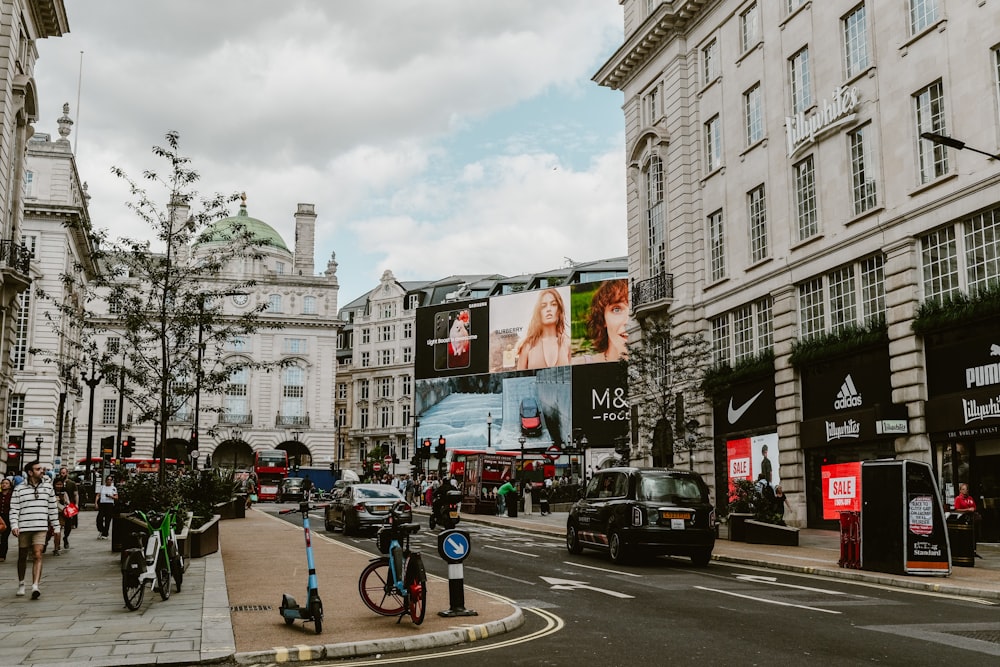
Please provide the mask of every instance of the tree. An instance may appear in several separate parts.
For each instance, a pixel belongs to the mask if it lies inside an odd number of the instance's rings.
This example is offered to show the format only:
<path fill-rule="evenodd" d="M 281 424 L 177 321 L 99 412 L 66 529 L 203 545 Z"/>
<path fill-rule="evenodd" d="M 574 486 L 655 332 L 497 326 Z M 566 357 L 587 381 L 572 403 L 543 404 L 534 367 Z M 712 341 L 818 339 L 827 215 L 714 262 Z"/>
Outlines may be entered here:
<path fill-rule="evenodd" d="M 622 361 L 626 368 L 630 398 L 640 442 L 651 442 L 650 452 L 655 466 L 673 466 L 675 453 L 688 451 L 689 465 L 693 467 L 693 454 L 694 450 L 711 448 L 711 440 L 700 435 L 699 428 L 705 424 L 706 400 L 701 388 L 703 378 L 711 358 L 710 345 L 700 333 L 674 333 L 671 320 L 668 316 L 665 320 L 648 319 L 641 323 L 641 337 L 630 345 L 628 357 Z M 644 453 L 630 452 L 630 458 L 645 458 Z"/>
<path fill-rule="evenodd" d="M 148 230 L 151 239 L 122 238 L 110 239 L 106 230 L 82 229 L 90 238 L 96 274 L 90 278 L 83 263 L 76 264 L 62 277 L 66 292 L 85 295 L 82 299 L 62 301 L 59 295 L 38 294 L 53 301 L 56 310 L 70 326 L 57 325 L 68 355 L 74 359 L 97 359 L 102 376 L 120 381 L 125 399 L 136 409 L 138 423 L 153 422 L 158 428 L 161 484 L 164 480 L 168 422 L 202 393 L 221 394 L 234 372 L 247 368 L 268 368 L 281 363 L 259 363 L 243 357 L 226 356 L 226 345 L 261 328 L 265 304 L 239 315 L 224 312 L 225 297 L 251 290 L 256 284 L 233 269 L 240 261 L 262 258 L 252 233 L 236 218 L 222 230 L 212 224 L 229 216 L 228 206 L 240 198 L 238 194 L 217 194 L 201 200 L 193 187 L 200 177 L 179 150 L 179 134 L 168 132 L 165 147 L 155 146 L 152 153 L 170 166 L 165 172 L 143 171 L 142 181 L 158 186 L 165 194 L 165 205 L 117 166 L 111 172 L 128 183 L 132 199 L 127 205 Z M 117 339 L 117 345 L 99 349 L 100 340 Z M 269 329 L 280 325 L 268 322 Z"/>

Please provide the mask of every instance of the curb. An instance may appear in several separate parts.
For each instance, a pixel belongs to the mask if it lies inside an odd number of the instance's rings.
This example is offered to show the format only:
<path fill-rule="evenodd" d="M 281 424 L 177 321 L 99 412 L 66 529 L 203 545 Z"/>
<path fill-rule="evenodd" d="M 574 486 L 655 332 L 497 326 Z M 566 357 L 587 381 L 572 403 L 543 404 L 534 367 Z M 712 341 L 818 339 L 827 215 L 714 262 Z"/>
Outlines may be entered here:
<path fill-rule="evenodd" d="M 473 624 L 419 636 L 311 646 L 276 647 L 266 651 L 237 653 L 233 656 L 238 664 L 258 664 L 262 662 L 297 662 L 321 659 L 354 658 L 396 652 L 436 648 L 479 641 L 520 628 L 525 622 L 523 611 L 515 605 L 515 612 L 506 618 L 483 624 Z"/>

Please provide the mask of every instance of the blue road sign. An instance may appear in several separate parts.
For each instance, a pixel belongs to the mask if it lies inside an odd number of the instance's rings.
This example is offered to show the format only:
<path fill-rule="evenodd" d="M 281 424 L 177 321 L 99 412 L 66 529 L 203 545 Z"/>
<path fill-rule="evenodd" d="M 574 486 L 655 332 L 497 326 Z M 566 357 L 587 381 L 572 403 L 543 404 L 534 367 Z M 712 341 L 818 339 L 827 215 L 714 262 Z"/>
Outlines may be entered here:
<path fill-rule="evenodd" d="M 439 554 L 444 560 L 450 564 L 460 563 L 468 556 L 471 549 L 471 539 L 469 533 L 465 531 L 453 529 L 440 533 L 438 537 L 438 548 Z"/>

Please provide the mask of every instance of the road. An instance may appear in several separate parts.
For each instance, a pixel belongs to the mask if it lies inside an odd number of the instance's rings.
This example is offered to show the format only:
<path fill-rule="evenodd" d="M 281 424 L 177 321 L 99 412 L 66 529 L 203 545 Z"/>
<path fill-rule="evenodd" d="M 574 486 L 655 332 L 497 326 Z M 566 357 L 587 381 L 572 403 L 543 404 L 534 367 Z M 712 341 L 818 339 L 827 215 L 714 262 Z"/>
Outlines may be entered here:
<path fill-rule="evenodd" d="M 681 559 L 653 558 L 624 566 L 614 565 L 601 554 L 588 551 L 579 556 L 568 555 L 562 540 L 495 527 L 461 524 L 471 534 L 472 550 L 463 568 L 466 584 L 507 597 L 525 609 L 527 623 L 520 631 L 491 640 L 435 653 L 435 665 L 503 664 L 510 665 L 638 665 L 646 664 L 753 665 L 853 664 L 994 666 L 1000 663 L 1000 607 L 991 603 L 775 571 L 716 563 L 700 569 Z M 446 578 L 447 567 L 437 554 L 437 531 L 421 530 L 412 544 L 423 552 L 428 572 Z M 373 539 L 334 534 L 333 538 L 375 552 Z M 377 663 L 417 660 L 419 652 L 401 656 L 382 656 Z M 430 600 L 428 614 L 449 608 L 448 600 Z"/>

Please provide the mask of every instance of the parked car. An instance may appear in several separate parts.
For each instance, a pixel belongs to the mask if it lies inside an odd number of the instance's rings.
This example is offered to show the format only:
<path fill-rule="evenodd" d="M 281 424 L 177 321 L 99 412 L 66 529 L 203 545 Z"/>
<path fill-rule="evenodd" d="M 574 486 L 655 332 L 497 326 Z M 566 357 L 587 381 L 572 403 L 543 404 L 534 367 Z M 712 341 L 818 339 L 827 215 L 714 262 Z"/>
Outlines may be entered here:
<path fill-rule="evenodd" d="M 333 531 L 338 527 L 343 529 L 345 535 L 355 534 L 365 530 L 375 529 L 384 524 L 394 502 L 405 499 L 395 487 L 383 484 L 367 484 L 355 483 L 338 490 L 326 508 L 324 525 L 327 531 Z M 403 517 L 407 523 L 412 521 L 412 511 L 408 505 Z"/>
<path fill-rule="evenodd" d="M 585 548 L 606 551 L 614 562 L 621 562 L 638 552 L 684 556 L 689 557 L 695 565 L 704 566 L 709 563 L 716 538 L 716 520 L 714 507 L 710 504 L 708 487 L 696 472 L 659 468 L 617 467 L 598 471 L 582 492 L 582 496 L 572 507 L 567 521 L 566 544 L 569 553 L 578 554 Z"/>
<path fill-rule="evenodd" d="M 301 502 L 304 498 L 302 487 L 304 478 L 289 477 L 282 480 L 280 485 L 277 498 L 277 502 Z"/>
<path fill-rule="evenodd" d="M 521 399 L 519 412 L 520 416 L 520 426 L 522 434 L 526 436 L 539 436 L 542 432 L 542 427 L 541 414 L 537 403 L 534 398 L 528 398 Z"/>

